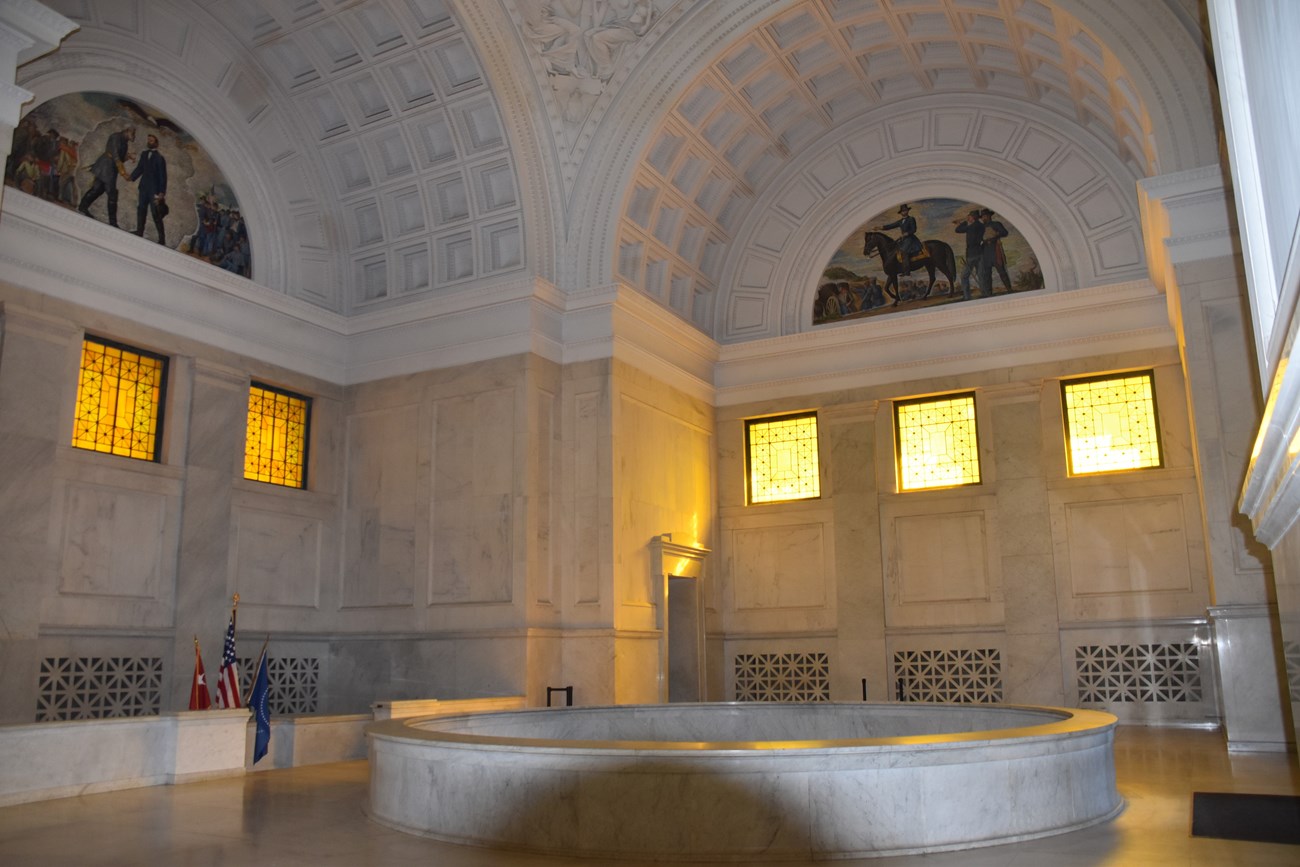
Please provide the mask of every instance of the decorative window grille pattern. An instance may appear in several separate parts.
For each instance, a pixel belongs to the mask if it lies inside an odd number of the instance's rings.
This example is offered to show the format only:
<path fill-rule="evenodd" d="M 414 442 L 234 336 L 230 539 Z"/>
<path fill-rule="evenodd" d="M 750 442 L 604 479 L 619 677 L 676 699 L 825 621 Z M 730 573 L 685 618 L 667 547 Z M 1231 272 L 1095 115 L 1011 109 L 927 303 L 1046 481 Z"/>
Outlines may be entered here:
<path fill-rule="evenodd" d="M 158 715 L 161 711 L 161 690 L 163 675 L 163 662 L 161 657 L 47 657 L 42 660 L 38 677 L 37 722 L 116 718 Z"/>
<path fill-rule="evenodd" d="M 1154 392 L 1152 371 L 1114 376 L 1095 377 L 1061 382 L 1066 429 L 1067 451 L 1070 475 L 1076 475 L 1160 467 L 1163 463 L 1158 433 L 1159 428 Z"/>
<path fill-rule="evenodd" d="M 311 399 L 293 393 L 257 383 L 250 385 L 248 408 L 244 475 L 246 479 L 295 488 L 304 488 L 306 484 L 306 463 Z"/>
<path fill-rule="evenodd" d="M 1075 655 L 1080 704 L 1176 702 L 1200 702 L 1202 698 L 1200 670 L 1200 646 L 1194 642 L 1161 644 L 1087 645 L 1077 647 Z"/>
<path fill-rule="evenodd" d="M 801 653 L 737 654 L 735 661 L 735 692 L 737 701 L 792 702 L 830 701 L 829 666 L 829 655 L 823 652 Z"/>
<path fill-rule="evenodd" d="M 900 701 L 960 703 L 997 703 L 1003 701 L 1003 682 L 1000 652 L 997 648 L 978 648 L 974 649 L 929 649 L 896 651 L 894 655 L 894 669 Z"/>
<path fill-rule="evenodd" d="M 746 459 L 749 484 L 749 500 L 751 504 L 815 498 L 820 496 L 817 418 L 815 413 L 746 421 Z"/>
<path fill-rule="evenodd" d="M 318 688 L 320 663 L 319 658 L 272 657 L 268 655 L 268 708 L 272 715 L 295 715 L 317 713 L 319 698 Z M 257 657 L 240 657 L 239 664 L 241 695 L 247 700 L 256 673 Z"/>
<path fill-rule="evenodd" d="M 975 397 L 973 393 L 895 402 L 896 451 L 899 490 L 904 491 L 977 484 L 981 482 L 975 411 Z"/>
<path fill-rule="evenodd" d="M 79 448 L 149 461 L 158 461 L 161 429 L 161 409 L 165 387 L 167 361 L 165 357 L 97 338 L 85 337 L 83 344 L 72 445 Z"/>

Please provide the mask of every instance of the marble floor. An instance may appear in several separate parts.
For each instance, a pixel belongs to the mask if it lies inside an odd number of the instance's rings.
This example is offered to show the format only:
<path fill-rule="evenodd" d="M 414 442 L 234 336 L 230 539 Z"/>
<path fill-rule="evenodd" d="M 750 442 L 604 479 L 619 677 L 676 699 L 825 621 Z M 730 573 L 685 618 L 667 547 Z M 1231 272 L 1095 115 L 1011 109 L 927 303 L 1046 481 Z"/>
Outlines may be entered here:
<path fill-rule="evenodd" d="M 0 863 L 9 867 L 96 867 L 102 865 L 254 865 L 258 867 L 306 867 L 310 865 L 383 865 L 413 863 L 443 867 L 596 867 L 592 860 L 535 856 L 454 846 L 394 832 L 366 820 L 367 764 L 363 761 L 264 772 L 231 779 L 123 791 L 0 808 Z M 1146 865 L 1300 865 L 1300 847 L 1190 838 L 1190 800 L 1192 791 L 1233 791 L 1272 794 L 1300 794 L 1300 770 L 1294 756 L 1275 754 L 1228 755 L 1217 732 L 1124 727 L 1117 732 L 1116 749 L 1118 785 L 1128 807 L 1117 819 L 1104 825 L 1039 840 L 954 853 L 834 862 L 849 867 L 898 867 L 902 865 L 949 865 L 1003 867 Z M 775 867 L 792 867 L 792 862 L 764 862 Z M 625 867 L 645 867 L 641 862 L 620 862 Z"/>

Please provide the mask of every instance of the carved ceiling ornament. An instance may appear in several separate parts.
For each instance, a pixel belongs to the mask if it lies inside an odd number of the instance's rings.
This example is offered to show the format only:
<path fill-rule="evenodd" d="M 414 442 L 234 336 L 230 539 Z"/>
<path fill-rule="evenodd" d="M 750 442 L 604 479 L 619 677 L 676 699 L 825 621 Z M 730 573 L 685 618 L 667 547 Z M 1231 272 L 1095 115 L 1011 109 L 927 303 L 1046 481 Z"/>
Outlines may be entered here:
<path fill-rule="evenodd" d="M 562 117 L 566 124 L 581 124 L 617 70 L 624 56 L 631 53 L 631 47 L 641 42 L 662 14 L 653 0 L 516 0 L 521 20 L 521 31 L 525 41 L 541 58 L 551 88 L 559 104 Z"/>

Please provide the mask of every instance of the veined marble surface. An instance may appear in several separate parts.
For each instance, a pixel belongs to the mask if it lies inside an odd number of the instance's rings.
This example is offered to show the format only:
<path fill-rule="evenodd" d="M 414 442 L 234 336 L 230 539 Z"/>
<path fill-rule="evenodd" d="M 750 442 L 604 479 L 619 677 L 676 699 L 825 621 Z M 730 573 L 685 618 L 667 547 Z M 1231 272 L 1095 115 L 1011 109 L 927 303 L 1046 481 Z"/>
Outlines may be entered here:
<path fill-rule="evenodd" d="M 452 842 L 597 857 L 712 860 L 857 857 L 968 848 L 1059 833 L 1107 820 L 1120 812 L 1112 752 L 1115 718 L 1106 713 L 1045 708 L 954 705 L 717 705 L 536 711 L 377 723 L 369 729 L 371 766 L 370 816 L 389 827 Z"/>

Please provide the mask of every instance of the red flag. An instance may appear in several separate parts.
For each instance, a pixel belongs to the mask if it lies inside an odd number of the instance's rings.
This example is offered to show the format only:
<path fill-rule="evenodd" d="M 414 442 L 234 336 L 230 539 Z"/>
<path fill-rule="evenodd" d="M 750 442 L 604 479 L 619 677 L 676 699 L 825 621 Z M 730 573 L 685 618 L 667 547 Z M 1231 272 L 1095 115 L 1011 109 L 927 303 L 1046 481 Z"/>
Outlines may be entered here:
<path fill-rule="evenodd" d="M 238 667 L 235 646 L 236 613 L 233 607 L 224 642 L 221 666 L 218 679 L 216 701 L 217 707 L 230 709 L 242 707 L 239 683 Z"/>
<path fill-rule="evenodd" d="M 195 667 L 193 675 L 189 703 L 189 710 L 205 710 L 210 708 L 211 700 L 197 637 L 194 638 L 195 649 Z"/>

